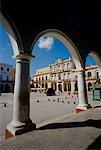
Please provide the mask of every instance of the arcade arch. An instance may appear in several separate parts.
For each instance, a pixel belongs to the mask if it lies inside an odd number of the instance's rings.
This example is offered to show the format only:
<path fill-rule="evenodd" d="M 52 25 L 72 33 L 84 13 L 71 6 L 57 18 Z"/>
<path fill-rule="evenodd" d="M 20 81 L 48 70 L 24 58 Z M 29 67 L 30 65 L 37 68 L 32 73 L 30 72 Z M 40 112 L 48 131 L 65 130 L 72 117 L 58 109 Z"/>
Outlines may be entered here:
<path fill-rule="evenodd" d="M 13 28 L 11 25 L 3 15 L 1 15 L 1 21 L 5 28 L 10 39 L 14 53 L 14 57 L 16 58 L 16 73 L 17 71 L 15 82 L 14 98 L 13 113 L 13 119 L 10 124 L 7 125 L 7 129 L 6 134 L 14 135 L 21 134 L 24 132 L 29 131 L 33 130 L 35 127 L 30 118 L 29 113 L 30 109 L 29 105 L 29 68 L 30 64 L 29 64 L 31 57 L 32 49 L 34 45 L 38 38 L 42 36 L 43 34 L 51 36 L 63 42 L 64 45 L 69 49 L 75 64 L 76 68 L 78 72 L 78 86 L 79 100 L 79 104 L 77 109 L 87 109 L 89 106 L 87 99 L 87 97 L 85 91 L 86 91 L 85 87 L 84 70 L 83 72 L 84 67 L 84 63 L 78 50 L 74 44 L 69 38 L 69 37 L 62 32 L 54 29 L 46 30 L 40 33 L 39 34 L 35 39 L 33 43 L 29 52 L 29 54 L 24 52 L 24 50 L 22 42 L 17 30 L 13 24 Z M 61 85 L 59 85 L 60 90 L 61 89 Z"/>
<path fill-rule="evenodd" d="M 36 128 L 35 127 L 30 118 L 29 111 L 30 111 L 29 106 L 29 62 L 31 58 L 30 54 L 24 53 L 24 50 L 22 42 L 19 34 L 17 29 L 11 20 L 6 18 L 0 11 L 0 21 L 1 25 L 5 28 L 7 34 L 10 40 L 14 54 L 13 58 L 17 59 L 16 60 L 16 69 L 15 86 L 14 93 L 13 110 L 13 118 L 11 122 L 7 125 L 7 129 L 5 135 L 7 136 L 5 137 L 17 135 L 17 133 L 21 134 L 25 132 L 26 132 L 25 129 L 27 126 L 27 131 L 30 131 L 34 129 L 32 128 Z M 8 89 L 8 86 L 7 87 Z"/>
<path fill-rule="evenodd" d="M 5 29 L 6 32 L 10 40 L 14 54 L 14 56 L 15 58 L 18 54 L 23 53 L 24 53 L 23 48 L 24 50 L 23 46 L 20 36 L 16 27 L 12 21 L 11 20 L 10 18 L 8 21 L 7 17 L 5 17 L 0 11 L 0 22 Z"/>
<path fill-rule="evenodd" d="M 100 72 L 95 74 L 98 76 L 99 74 L 100 84 L 101 82 L 101 59 L 100 55 L 96 52 L 94 51 L 90 51 L 87 56 L 89 55 L 90 56 L 95 60 L 96 64 L 98 66 L 98 70 Z M 87 58 L 87 57 L 86 56 L 86 58 Z"/>
<path fill-rule="evenodd" d="M 79 100 L 79 104 L 77 108 L 77 111 L 79 108 L 79 111 L 82 107 L 82 109 L 86 109 L 89 108 L 90 105 L 88 103 L 86 90 L 85 81 L 85 73 L 84 71 L 85 67 L 84 69 L 85 62 L 84 64 L 83 59 L 80 54 L 77 48 L 73 42 L 71 41 L 69 37 L 62 32 L 58 30 L 54 29 L 47 29 L 49 30 L 45 30 L 37 35 L 35 39 L 32 44 L 30 51 L 31 54 L 32 52 L 32 50 L 35 44 L 40 37 L 45 36 L 49 36 L 59 40 L 60 41 L 65 45 L 71 54 L 73 60 L 75 64 L 77 72 L 78 72 L 78 90 Z M 68 89 L 71 90 L 71 88 L 69 85 Z M 57 88 L 59 89 L 58 86 Z"/>

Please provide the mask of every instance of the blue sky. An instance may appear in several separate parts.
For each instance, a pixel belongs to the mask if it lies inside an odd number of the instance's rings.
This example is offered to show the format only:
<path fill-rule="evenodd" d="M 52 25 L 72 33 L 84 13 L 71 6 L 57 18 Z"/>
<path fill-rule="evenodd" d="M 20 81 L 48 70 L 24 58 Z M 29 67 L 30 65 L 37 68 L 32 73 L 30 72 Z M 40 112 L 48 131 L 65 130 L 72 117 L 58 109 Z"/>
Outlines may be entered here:
<path fill-rule="evenodd" d="M 36 69 L 48 66 L 49 64 L 53 63 L 59 58 L 63 60 L 67 59 L 70 55 L 70 53 L 68 49 L 64 46 L 64 44 L 58 40 L 48 36 L 43 36 L 37 41 L 33 48 L 33 55 L 35 55 L 35 58 L 31 60 L 30 72 L 30 76 L 32 76 L 34 72 L 35 74 Z M 0 62 L 1 62 L 13 65 L 14 68 L 15 66 L 15 60 L 12 59 L 13 53 L 12 47 L 9 39 L 3 27 L 0 24 Z M 89 57 L 88 55 L 86 63 L 90 65 L 91 64 L 95 64 L 95 62 L 90 55 Z"/>

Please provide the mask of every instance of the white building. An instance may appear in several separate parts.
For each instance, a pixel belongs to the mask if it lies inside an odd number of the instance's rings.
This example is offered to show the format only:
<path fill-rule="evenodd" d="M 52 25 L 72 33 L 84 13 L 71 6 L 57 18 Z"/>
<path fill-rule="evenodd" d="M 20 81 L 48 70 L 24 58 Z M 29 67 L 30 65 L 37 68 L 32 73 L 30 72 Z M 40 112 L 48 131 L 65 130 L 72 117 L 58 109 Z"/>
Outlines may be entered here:
<path fill-rule="evenodd" d="M 12 90 L 12 84 L 13 76 L 12 72 L 13 70 L 13 66 L 11 65 L 6 64 L 2 63 L 0 63 L 0 91 L 3 92 L 11 92 Z"/>
<path fill-rule="evenodd" d="M 38 90 L 41 91 L 46 89 L 50 87 L 51 87 L 56 91 L 61 91 L 61 89 L 64 93 L 64 91 L 68 91 L 68 93 L 76 94 L 78 90 L 77 77 L 78 76 L 73 60 L 70 58 L 67 59 L 62 61 L 63 60 L 59 59 L 53 64 L 51 64 L 47 67 L 39 69 L 36 72 L 33 76 L 32 81 L 33 79 L 33 86 L 38 92 Z M 97 65 L 93 65 L 95 66 L 90 66 L 86 67 L 85 72 L 85 76 L 87 88 L 88 91 L 90 91 L 93 85 L 99 78 L 98 68 Z"/>

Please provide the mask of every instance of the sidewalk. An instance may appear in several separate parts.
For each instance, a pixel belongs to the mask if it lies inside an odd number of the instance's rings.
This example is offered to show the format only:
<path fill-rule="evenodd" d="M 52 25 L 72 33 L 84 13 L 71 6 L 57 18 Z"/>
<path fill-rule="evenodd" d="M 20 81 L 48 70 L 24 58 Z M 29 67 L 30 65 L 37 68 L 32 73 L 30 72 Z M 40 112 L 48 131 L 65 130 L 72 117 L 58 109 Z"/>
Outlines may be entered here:
<path fill-rule="evenodd" d="M 71 115 L 70 115 L 64 119 L 57 122 L 52 123 L 38 129 L 39 130 L 34 131 L 24 134 L 23 135 L 8 139 L 8 140 L 1 143 L 0 146 L 0 150 L 100 150 L 101 148 L 101 105 L 100 105 L 95 106 L 95 107 L 77 114 L 76 113 Z"/>

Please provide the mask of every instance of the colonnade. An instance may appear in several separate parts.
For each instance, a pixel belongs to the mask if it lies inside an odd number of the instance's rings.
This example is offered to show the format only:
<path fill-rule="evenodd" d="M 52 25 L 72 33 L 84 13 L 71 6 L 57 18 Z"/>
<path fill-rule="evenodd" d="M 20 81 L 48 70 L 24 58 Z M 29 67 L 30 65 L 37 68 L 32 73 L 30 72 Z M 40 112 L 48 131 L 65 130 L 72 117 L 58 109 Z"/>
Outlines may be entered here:
<path fill-rule="evenodd" d="M 13 113 L 13 119 L 10 124 L 7 125 L 6 136 L 7 138 L 10 135 L 14 136 L 31 130 L 35 129 L 35 125 L 32 122 L 30 118 L 30 100 L 29 79 L 30 79 L 29 76 L 30 62 L 31 56 L 29 55 L 30 56 L 23 54 L 19 54 L 21 55 L 16 56 L 16 74 L 15 85 L 14 96 Z M 91 106 L 88 103 L 86 90 L 85 81 L 84 71 L 83 70 L 79 70 L 81 71 L 78 71 L 78 87 L 79 103 L 77 107 L 77 111 L 81 110 L 85 110 Z M 51 81 L 50 83 L 48 86 L 52 87 L 51 86 Z"/>

